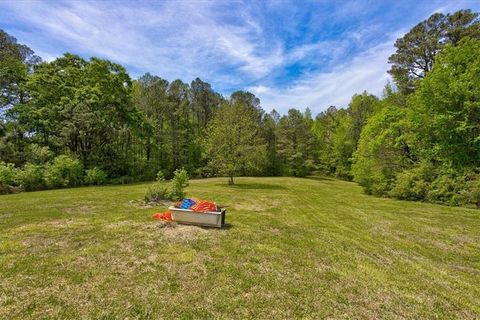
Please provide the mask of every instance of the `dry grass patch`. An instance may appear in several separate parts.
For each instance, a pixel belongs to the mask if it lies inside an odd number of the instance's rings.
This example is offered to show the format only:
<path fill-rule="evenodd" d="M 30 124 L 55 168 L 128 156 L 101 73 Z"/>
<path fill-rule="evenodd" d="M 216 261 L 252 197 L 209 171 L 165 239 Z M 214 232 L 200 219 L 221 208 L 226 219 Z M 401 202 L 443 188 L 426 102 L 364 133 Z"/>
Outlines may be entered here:
<path fill-rule="evenodd" d="M 62 208 L 62 212 L 70 215 L 83 214 L 90 214 L 95 213 L 95 207 L 88 205 L 81 205 L 77 206 L 64 208 Z"/>

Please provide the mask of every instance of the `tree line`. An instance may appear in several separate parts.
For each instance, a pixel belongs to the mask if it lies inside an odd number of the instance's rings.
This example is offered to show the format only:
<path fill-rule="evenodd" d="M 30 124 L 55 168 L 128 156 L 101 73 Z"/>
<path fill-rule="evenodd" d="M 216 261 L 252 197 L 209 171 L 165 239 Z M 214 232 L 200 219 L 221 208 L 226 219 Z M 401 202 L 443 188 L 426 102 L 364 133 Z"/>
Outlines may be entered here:
<path fill-rule="evenodd" d="M 176 169 L 185 168 L 192 177 L 228 176 L 231 184 L 237 175 L 304 176 L 317 173 L 331 175 L 358 182 L 368 194 L 459 205 L 480 205 L 480 57 L 480 24 L 477 13 L 466 9 L 450 14 L 435 14 L 418 24 L 395 43 L 396 51 L 389 59 L 393 83 L 387 83 L 380 98 L 366 92 L 355 94 L 346 108 L 331 106 L 314 117 L 308 107 L 303 111 L 292 109 L 282 116 L 274 110 L 268 113 L 263 110 L 259 99 L 251 92 L 237 91 L 226 97 L 213 90 L 211 85 L 197 78 L 189 84 L 179 80 L 171 82 L 148 73 L 133 81 L 121 65 L 99 58 L 84 59 L 74 54 L 67 54 L 50 62 L 44 62 L 30 49 L 5 32 L 0 32 L 0 191 L 7 192 L 78 185 L 84 183 L 124 183 L 154 179 L 160 170 L 168 179 Z"/>

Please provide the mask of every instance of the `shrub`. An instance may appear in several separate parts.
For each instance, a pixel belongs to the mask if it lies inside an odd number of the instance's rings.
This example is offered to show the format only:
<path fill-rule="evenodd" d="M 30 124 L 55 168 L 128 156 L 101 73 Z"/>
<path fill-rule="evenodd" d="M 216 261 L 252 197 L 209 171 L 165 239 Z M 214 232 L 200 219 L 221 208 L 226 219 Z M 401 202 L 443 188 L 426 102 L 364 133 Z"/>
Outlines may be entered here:
<path fill-rule="evenodd" d="M 53 162 L 46 167 L 45 174 L 45 179 L 47 186 L 52 187 L 62 187 L 75 186 L 81 184 L 83 171 L 82 165 L 79 160 L 67 155 L 61 155 L 56 157 Z"/>
<path fill-rule="evenodd" d="M 53 156 L 53 152 L 46 146 L 40 146 L 37 144 L 29 144 L 26 149 L 26 156 L 28 160 L 30 163 L 39 164 L 44 164 L 52 160 Z"/>
<path fill-rule="evenodd" d="M 157 181 L 148 188 L 144 198 L 146 202 L 158 202 L 164 200 L 169 200 L 176 201 L 181 199 L 185 197 L 184 189 L 188 186 L 188 182 L 189 178 L 186 170 L 184 168 L 175 170 L 173 178 L 169 185 L 166 182 L 162 171 L 157 172 Z"/>
<path fill-rule="evenodd" d="M 462 183 L 459 178 L 448 174 L 444 174 L 437 177 L 432 183 L 429 191 L 427 196 L 427 200 L 431 202 L 437 203 L 441 203 L 454 204 L 451 202 L 455 202 L 454 198 L 458 192 L 458 188 L 465 182 Z"/>
<path fill-rule="evenodd" d="M 450 203 L 454 205 L 472 205 L 476 207 L 476 208 L 480 208 L 480 175 L 476 174 L 466 174 L 456 179 L 456 191 L 451 198 Z"/>
<path fill-rule="evenodd" d="M 148 188 L 144 198 L 145 202 L 159 202 L 163 200 L 169 200 L 169 191 L 167 185 L 163 183 L 159 183 L 157 182 L 148 187 Z"/>
<path fill-rule="evenodd" d="M 434 179 L 436 174 L 434 166 L 428 162 L 423 162 L 414 167 L 397 174 L 395 183 L 392 189 L 389 193 L 389 195 L 399 199 L 410 200 L 426 200 L 430 188 L 430 184 Z"/>
<path fill-rule="evenodd" d="M 44 166 L 28 163 L 23 167 L 23 170 L 19 170 L 17 176 L 17 180 L 22 189 L 28 191 L 38 190 L 45 187 L 44 172 Z"/>
<path fill-rule="evenodd" d="M 85 181 L 85 183 L 93 185 L 98 185 L 105 184 L 107 180 L 107 175 L 104 171 L 97 167 L 94 167 L 94 168 L 86 170 Z"/>
<path fill-rule="evenodd" d="M 163 182 L 165 181 L 165 177 L 162 171 L 158 171 L 156 177 L 156 181 L 159 182 Z"/>
<path fill-rule="evenodd" d="M 19 170 L 14 167 L 14 164 L 8 163 L 0 162 L 0 194 L 15 193 L 21 191 L 17 186 L 17 182 L 16 178 Z"/>
<path fill-rule="evenodd" d="M 185 192 L 184 190 L 188 185 L 189 178 L 186 170 L 182 168 L 183 169 L 179 169 L 175 170 L 173 180 L 172 178 L 172 183 L 170 195 L 171 200 L 179 200 L 185 197 Z"/>
<path fill-rule="evenodd" d="M 164 178 L 163 172 L 159 171 L 157 174 L 157 179 L 155 183 L 148 187 L 147 191 L 144 198 L 145 202 L 159 202 L 163 200 L 168 200 L 169 198 L 169 190 Z"/>
<path fill-rule="evenodd" d="M 16 178 L 18 171 L 19 170 L 15 168 L 14 164 L 10 163 L 0 162 L 0 185 L 7 186 L 14 186 L 16 183 Z"/>
<path fill-rule="evenodd" d="M 467 199 L 470 203 L 475 205 L 476 207 L 480 209 L 480 177 L 478 174 L 474 180 L 470 180 L 467 184 L 468 192 Z"/>
<path fill-rule="evenodd" d="M 111 179 L 110 179 L 109 183 L 117 185 L 122 185 L 131 183 L 135 182 L 135 179 L 133 177 L 127 176 L 123 176 Z"/>

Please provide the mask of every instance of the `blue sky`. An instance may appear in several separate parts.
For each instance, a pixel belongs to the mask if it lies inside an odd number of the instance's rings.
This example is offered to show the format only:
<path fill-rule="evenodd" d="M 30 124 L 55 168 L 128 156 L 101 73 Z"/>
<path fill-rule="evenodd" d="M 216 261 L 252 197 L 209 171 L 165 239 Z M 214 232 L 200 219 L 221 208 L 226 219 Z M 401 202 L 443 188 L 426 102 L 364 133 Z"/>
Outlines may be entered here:
<path fill-rule="evenodd" d="M 42 1 L 0 0 L 0 27 L 30 47 L 45 60 L 51 60 L 67 52 L 75 53 L 87 58 L 94 56 L 110 59 L 125 66 L 133 79 L 146 72 L 158 75 L 170 81 L 179 78 L 188 83 L 196 77 L 212 84 L 214 89 L 226 95 L 237 89 L 253 91 L 261 100 L 265 110 L 274 108 L 284 114 L 291 106 L 302 109 L 309 106 L 315 114 L 331 105 L 346 106 L 353 94 L 366 90 L 379 96 L 388 78 L 387 58 L 394 51 L 393 42 L 417 23 L 436 12 L 453 12 L 464 7 L 480 12 L 480 1 L 429 1 L 425 0 L 379 1 L 182 1 Z"/>

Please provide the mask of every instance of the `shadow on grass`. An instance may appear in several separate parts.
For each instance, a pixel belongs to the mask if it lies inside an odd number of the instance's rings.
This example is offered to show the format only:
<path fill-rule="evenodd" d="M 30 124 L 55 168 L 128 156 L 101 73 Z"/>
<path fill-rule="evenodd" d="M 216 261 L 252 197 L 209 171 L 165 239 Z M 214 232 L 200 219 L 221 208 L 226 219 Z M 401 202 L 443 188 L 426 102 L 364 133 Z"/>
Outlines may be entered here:
<path fill-rule="evenodd" d="M 219 230 L 229 230 L 234 227 L 233 226 L 233 225 L 229 223 L 225 223 Z"/>
<path fill-rule="evenodd" d="M 207 230 L 223 231 L 229 230 L 233 228 L 233 225 L 229 223 L 224 223 L 221 228 L 210 226 L 205 226 L 192 224 L 188 224 L 191 226 L 195 226 L 202 229 Z"/>
<path fill-rule="evenodd" d="M 303 178 L 307 179 L 321 181 L 334 181 L 335 179 L 329 177 L 321 176 L 308 176 Z"/>
<path fill-rule="evenodd" d="M 283 187 L 285 186 L 273 184 L 253 183 L 237 183 L 233 185 L 222 184 L 222 186 L 234 189 L 247 190 L 283 190 L 287 188 Z"/>

